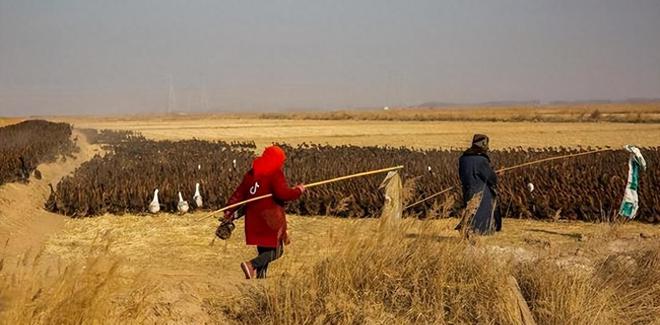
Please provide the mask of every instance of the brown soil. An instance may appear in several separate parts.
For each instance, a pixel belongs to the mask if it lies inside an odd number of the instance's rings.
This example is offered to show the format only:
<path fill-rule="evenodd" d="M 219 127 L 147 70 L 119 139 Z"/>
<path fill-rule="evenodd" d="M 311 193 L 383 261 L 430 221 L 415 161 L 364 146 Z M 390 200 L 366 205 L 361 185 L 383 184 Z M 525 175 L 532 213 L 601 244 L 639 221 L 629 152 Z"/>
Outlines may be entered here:
<path fill-rule="evenodd" d="M 101 150 L 98 146 L 88 144 L 83 134 L 74 131 L 72 137 L 78 137 L 77 144 L 81 151 L 75 154 L 75 159 L 68 158 L 65 162 L 60 160 L 52 163 L 38 165 L 38 169 L 42 174 L 42 180 L 31 178 L 29 184 L 11 183 L 0 186 L 0 245 L 5 248 L 0 251 L 6 257 L 5 264 L 9 266 L 15 265 L 10 261 L 30 251 L 38 251 L 49 236 L 55 234 L 63 227 L 65 217 L 44 210 L 44 203 L 50 194 L 49 183 L 55 186 L 61 178 L 74 171 L 79 165 L 88 160 Z"/>

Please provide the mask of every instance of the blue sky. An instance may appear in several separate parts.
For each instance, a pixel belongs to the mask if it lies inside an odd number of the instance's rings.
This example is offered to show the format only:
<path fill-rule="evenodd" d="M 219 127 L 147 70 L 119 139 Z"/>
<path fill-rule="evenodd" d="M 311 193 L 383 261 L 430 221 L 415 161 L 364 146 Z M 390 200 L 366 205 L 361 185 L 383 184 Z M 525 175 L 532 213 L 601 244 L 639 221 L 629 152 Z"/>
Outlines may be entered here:
<path fill-rule="evenodd" d="M 307 109 L 408 105 L 429 101 L 470 102 L 501 100 L 568 100 L 602 98 L 660 97 L 660 1 L 567 0 L 417 1 L 185 1 L 163 0 L 101 1 L 79 0 L 0 0 L 0 115 L 160 112 L 167 110 L 171 77 L 176 111 L 213 110 L 217 111 Z"/>

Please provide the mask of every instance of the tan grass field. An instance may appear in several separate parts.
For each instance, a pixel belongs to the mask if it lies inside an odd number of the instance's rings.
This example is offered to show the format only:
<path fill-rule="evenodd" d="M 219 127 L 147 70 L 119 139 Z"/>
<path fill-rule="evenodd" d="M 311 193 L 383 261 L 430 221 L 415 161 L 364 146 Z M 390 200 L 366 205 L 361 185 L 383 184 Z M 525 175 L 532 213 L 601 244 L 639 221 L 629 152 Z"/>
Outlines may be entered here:
<path fill-rule="evenodd" d="M 608 123 L 553 123 L 515 122 L 445 121 L 436 122 L 394 121 L 295 120 L 238 119 L 208 118 L 199 120 L 183 118 L 171 120 L 150 119 L 130 121 L 95 119 L 76 119 L 66 120 L 81 128 L 113 129 L 139 131 L 147 137 L 158 140 L 167 139 L 175 140 L 196 138 L 210 140 L 254 140 L 259 148 L 274 142 L 296 144 L 305 142 L 336 145 L 351 144 L 355 145 L 402 146 L 422 148 L 463 148 L 467 146 L 473 133 L 485 133 L 491 137 L 491 147 L 496 148 L 512 147 L 585 146 L 621 146 L 632 142 L 640 146 L 658 146 L 660 137 L 660 124 Z"/>
<path fill-rule="evenodd" d="M 20 121 L 22 119 L 14 118 L 4 118 L 0 116 L 0 127 L 16 123 Z"/>
<path fill-rule="evenodd" d="M 0 188 L 0 217 L 12 222 L 0 222 L 0 324 L 218 324 L 237 323 L 316 324 L 471 323 L 518 324 L 519 316 L 505 285 L 509 275 L 517 279 L 538 324 L 653 324 L 660 320 L 660 226 L 637 223 L 616 224 L 561 223 L 505 219 L 503 233 L 466 242 L 453 230 L 456 219 L 406 220 L 395 229 L 382 230 L 377 219 L 349 219 L 289 216 L 292 244 L 286 247 L 284 257 L 269 267 L 269 280 L 248 282 L 243 277 L 238 264 L 255 256 L 254 248 L 245 246 L 241 220 L 230 241 L 215 240 L 213 234 L 217 222 L 212 218 L 201 221 L 203 211 L 182 216 L 166 214 L 156 216 L 112 215 L 83 219 L 69 219 L 42 211 L 47 182 L 65 175 L 100 149 L 88 145 L 81 137 L 82 154 L 62 167 L 43 168 L 45 179 L 26 186 L 10 184 Z M 275 120 L 209 117 L 201 119 L 187 118 L 156 119 L 66 118 L 76 126 L 140 131 L 151 139 L 180 139 L 254 140 L 260 148 L 272 142 L 407 146 L 442 148 L 466 146 L 473 132 L 490 134 L 494 147 L 526 146 L 618 146 L 632 142 L 641 146 L 659 146 L 660 128 L 659 124 L 593 123 L 346 121 Z M 30 228 L 41 223 L 40 218 L 54 219 L 53 226 Z"/>

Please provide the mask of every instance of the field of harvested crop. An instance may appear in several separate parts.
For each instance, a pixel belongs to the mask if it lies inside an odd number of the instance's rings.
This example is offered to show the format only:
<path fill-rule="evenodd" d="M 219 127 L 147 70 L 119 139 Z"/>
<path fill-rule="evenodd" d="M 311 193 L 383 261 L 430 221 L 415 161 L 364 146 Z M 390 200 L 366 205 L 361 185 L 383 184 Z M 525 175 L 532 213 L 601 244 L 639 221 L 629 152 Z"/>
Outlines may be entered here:
<path fill-rule="evenodd" d="M 514 324 L 522 322 L 518 305 L 511 292 L 510 281 L 513 277 L 538 324 L 654 324 L 660 317 L 660 229 L 657 224 L 634 222 L 616 224 L 505 219 L 504 231 L 493 236 L 461 240 L 454 229 L 456 218 L 425 220 L 404 219 L 396 228 L 382 228 L 377 218 L 361 219 L 309 216 L 289 216 L 292 244 L 286 247 L 284 256 L 270 267 L 268 280 L 253 282 L 245 281 L 238 263 L 253 257 L 253 247 L 245 247 L 241 220 L 232 238 L 225 242 L 212 236 L 218 222 L 201 211 L 182 215 L 162 212 L 156 215 L 108 214 L 90 218 L 73 219 L 45 211 L 49 183 L 55 184 L 102 150 L 100 145 L 88 143 L 84 132 L 73 130 L 80 150 L 71 158 L 39 166 L 44 178 L 24 184 L 11 183 L 0 186 L 0 277 L 0 323 L 173 323 L 178 324 L 275 323 L 279 324 L 308 323 L 481 323 Z M 139 131 L 150 139 L 193 139 L 254 141 L 259 149 L 273 142 L 403 146 L 427 148 L 464 148 L 474 132 L 489 133 L 494 147 L 617 146 L 632 143 L 642 146 L 659 146 L 660 124 L 607 123 L 455 122 L 334 121 L 192 118 L 162 119 L 111 119 L 69 118 L 74 127 Z"/>
<path fill-rule="evenodd" d="M 12 118 L 6 118 L 0 117 L 0 127 L 3 126 L 16 123 L 19 121 L 20 121 L 20 119 Z"/>
<path fill-rule="evenodd" d="M 589 146 L 621 146 L 633 142 L 639 146 L 656 146 L 660 137 L 660 124 L 612 123 L 550 123 L 516 122 L 452 121 L 431 121 L 427 122 L 405 121 L 297 120 L 239 119 L 204 118 L 200 120 L 183 117 L 179 119 L 112 120 L 108 119 L 65 119 L 77 127 L 84 128 L 130 130 L 140 132 L 148 138 L 159 140 L 164 139 L 180 140 L 193 138 L 211 140 L 254 140 L 259 148 L 275 142 L 283 142 L 291 144 L 308 143 L 339 145 L 343 144 L 430 148 L 463 148 L 467 146 L 473 133 L 485 133 L 491 137 L 491 147 L 496 148 L 514 147 Z"/>

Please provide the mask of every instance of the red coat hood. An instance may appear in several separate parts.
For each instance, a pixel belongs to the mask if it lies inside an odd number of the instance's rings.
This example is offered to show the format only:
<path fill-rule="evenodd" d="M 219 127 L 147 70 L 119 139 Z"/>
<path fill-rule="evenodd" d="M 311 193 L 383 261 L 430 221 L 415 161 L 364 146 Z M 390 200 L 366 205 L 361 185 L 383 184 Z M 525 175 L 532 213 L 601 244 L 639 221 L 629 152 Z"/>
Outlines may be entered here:
<path fill-rule="evenodd" d="M 266 148 L 261 156 L 256 158 L 253 162 L 253 167 L 254 175 L 257 177 L 270 174 L 282 168 L 283 164 L 286 159 L 286 156 L 283 150 L 278 145 L 274 145 Z"/>

